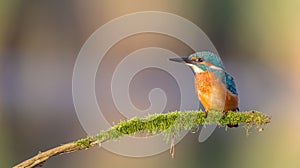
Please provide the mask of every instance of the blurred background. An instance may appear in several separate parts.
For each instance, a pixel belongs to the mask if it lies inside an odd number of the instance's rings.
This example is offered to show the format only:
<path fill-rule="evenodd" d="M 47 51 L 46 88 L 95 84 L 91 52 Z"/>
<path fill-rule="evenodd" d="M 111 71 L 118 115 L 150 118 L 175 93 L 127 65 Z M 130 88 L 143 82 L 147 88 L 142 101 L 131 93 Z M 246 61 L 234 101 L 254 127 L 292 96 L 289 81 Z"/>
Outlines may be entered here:
<path fill-rule="evenodd" d="M 10 167 L 46 149 L 87 136 L 76 115 L 72 99 L 72 74 L 75 61 L 80 49 L 89 36 L 102 25 L 117 17 L 134 12 L 153 10 L 173 13 L 189 20 L 199 26 L 209 37 L 217 49 L 227 69 L 235 78 L 240 97 L 240 110 L 247 110 L 256 109 L 272 116 L 272 122 L 261 134 L 255 130 L 247 137 L 243 128 L 225 130 L 224 128 L 217 129 L 209 139 L 202 144 L 197 141 L 198 134 L 188 134 L 175 148 L 176 152 L 175 159 L 171 159 L 168 151 L 154 156 L 143 158 L 130 158 L 117 155 L 100 148 L 95 148 L 52 158 L 44 164 L 44 168 L 57 167 L 171 167 L 239 167 L 250 168 L 254 167 L 279 168 L 283 167 L 300 168 L 300 124 L 299 120 L 300 114 L 300 52 L 299 48 L 300 38 L 300 1 L 295 0 L 281 1 L 247 1 L 230 0 L 226 1 L 208 0 L 191 1 L 179 0 L 152 0 L 134 1 L 130 0 L 118 1 L 114 0 L 106 1 L 75 1 L 58 0 L 38 1 L 0 0 L 0 167 Z M 139 35 L 124 39 L 110 50 L 105 60 L 107 64 L 102 66 L 105 73 L 105 66 L 114 65 L 125 55 L 139 48 L 156 46 L 168 49 L 180 55 L 186 55 L 192 53 L 191 49 L 182 44 L 177 40 L 169 37 L 151 34 Z M 97 74 L 97 78 L 106 79 L 105 75 Z M 103 89 L 96 87 L 98 96 Z"/>

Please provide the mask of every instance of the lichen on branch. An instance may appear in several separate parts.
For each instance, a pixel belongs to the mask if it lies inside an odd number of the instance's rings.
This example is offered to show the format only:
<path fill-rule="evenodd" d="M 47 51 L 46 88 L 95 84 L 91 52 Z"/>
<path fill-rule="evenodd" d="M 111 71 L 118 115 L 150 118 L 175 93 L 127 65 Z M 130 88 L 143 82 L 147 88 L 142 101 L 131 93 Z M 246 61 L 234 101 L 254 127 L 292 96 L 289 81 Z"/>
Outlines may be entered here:
<path fill-rule="evenodd" d="M 16 168 L 34 167 L 44 162 L 49 158 L 56 155 L 87 149 L 96 145 L 101 145 L 103 142 L 111 140 L 118 139 L 126 135 L 131 135 L 139 133 L 146 133 L 146 135 L 153 135 L 161 133 L 168 139 L 172 137 L 176 137 L 182 130 L 190 130 L 200 125 L 212 124 L 216 124 L 220 126 L 235 125 L 244 126 L 248 131 L 252 126 L 256 126 L 256 128 L 261 128 L 266 124 L 270 123 L 271 118 L 267 115 L 257 111 L 237 112 L 229 111 L 224 117 L 221 111 L 211 111 L 207 112 L 206 118 L 203 111 L 190 111 L 182 112 L 176 111 L 172 112 L 163 114 L 152 114 L 146 117 L 142 118 L 134 118 L 124 121 L 122 121 L 107 130 L 103 130 L 98 134 L 94 136 L 90 136 L 67 144 L 62 145 L 44 152 L 40 152 L 35 156 L 13 167 Z"/>

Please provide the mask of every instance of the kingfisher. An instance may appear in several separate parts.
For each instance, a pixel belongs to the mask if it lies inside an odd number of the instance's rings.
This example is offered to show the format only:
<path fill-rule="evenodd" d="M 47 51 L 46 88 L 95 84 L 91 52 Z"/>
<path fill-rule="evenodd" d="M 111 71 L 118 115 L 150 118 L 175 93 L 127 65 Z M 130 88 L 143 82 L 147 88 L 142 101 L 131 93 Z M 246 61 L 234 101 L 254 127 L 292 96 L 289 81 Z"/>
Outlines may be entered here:
<path fill-rule="evenodd" d="M 233 78 L 230 74 L 226 72 L 220 57 L 213 53 L 208 51 L 203 51 L 201 52 L 197 52 L 187 57 L 181 58 L 170 58 L 171 61 L 179 62 L 188 65 L 192 69 L 194 73 L 195 87 L 196 93 L 199 100 L 205 109 L 204 114 L 206 118 L 207 115 L 207 111 L 212 110 L 218 110 L 223 112 L 223 117 L 229 111 L 239 111 L 238 104 L 238 95 L 235 82 Z M 236 127 L 236 125 L 228 127 Z"/>

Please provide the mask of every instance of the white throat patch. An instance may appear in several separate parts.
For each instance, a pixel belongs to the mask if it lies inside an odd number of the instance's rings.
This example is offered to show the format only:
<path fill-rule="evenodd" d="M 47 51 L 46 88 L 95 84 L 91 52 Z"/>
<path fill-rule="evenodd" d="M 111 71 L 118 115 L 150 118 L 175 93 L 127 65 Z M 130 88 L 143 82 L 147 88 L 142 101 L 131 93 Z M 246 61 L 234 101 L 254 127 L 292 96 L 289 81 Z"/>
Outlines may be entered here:
<path fill-rule="evenodd" d="M 185 63 L 192 68 L 195 73 L 199 73 L 203 72 L 203 70 L 195 65 L 193 64 Z"/>

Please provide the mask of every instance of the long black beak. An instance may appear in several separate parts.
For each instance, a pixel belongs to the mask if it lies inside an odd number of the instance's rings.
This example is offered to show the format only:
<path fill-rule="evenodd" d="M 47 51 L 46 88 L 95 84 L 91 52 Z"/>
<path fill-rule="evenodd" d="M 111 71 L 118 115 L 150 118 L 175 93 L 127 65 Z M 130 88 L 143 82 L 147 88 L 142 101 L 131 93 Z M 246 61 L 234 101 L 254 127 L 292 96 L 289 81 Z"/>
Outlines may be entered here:
<path fill-rule="evenodd" d="M 168 60 L 181 63 L 192 63 L 191 60 L 190 60 L 186 57 L 184 58 L 171 58 Z"/>

